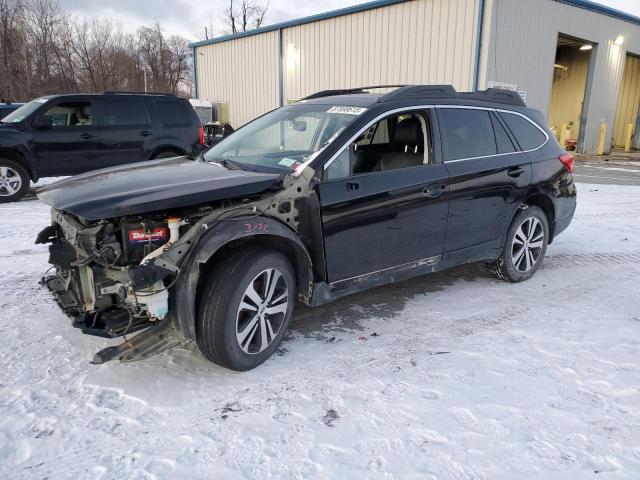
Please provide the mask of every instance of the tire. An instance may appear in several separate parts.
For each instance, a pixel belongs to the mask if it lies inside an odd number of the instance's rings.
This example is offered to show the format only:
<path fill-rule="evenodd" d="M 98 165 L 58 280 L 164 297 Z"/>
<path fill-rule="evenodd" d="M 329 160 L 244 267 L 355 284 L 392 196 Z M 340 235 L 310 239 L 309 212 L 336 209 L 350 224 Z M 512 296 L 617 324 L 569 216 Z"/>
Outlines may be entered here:
<path fill-rule="evenodd" d="M 498 260 L 488 265 L 489 270 L 498 277 L 513 282 L 519 282 L 527 280 L 532 277 L 541 265 L 546 252 L 549 236 L 548 220 L 544 212 L 538 207 L 530 206 L 519 211 L 507 231 L 503 253 Z"/>
<path fill-rule="evenodd" d="M 178 154 L 172 151 L 161 151 L 153 156 L 153 160 L 171 158 L 183 156 L 180 154 Z"/>
<path fill-rule="evenodd" d="M 12 160 L 4 158 L 0 158 L 0 203 L 14 202 L 20 200 L 29 191 L 30 183 L 30 175 L 24 167 L 18 163 Z"/>
<path fill-rule="evenodd" d="M 245 371 L 256 367 L 269 358 L 277 348 L 285 334 L 292 314 L 296 297 L 295 275 L 292 265 L 284 255 L 265 249 L 243 249 L 233 253 L 216 268 L 201 293 L 201 299 L 196 328 L 197 344 L 203 355 L 213 363 L 232 370 Z M 265 295 L 265 288 L 270 286 L 274 278 L 276 284 L 270 295 Z"/>

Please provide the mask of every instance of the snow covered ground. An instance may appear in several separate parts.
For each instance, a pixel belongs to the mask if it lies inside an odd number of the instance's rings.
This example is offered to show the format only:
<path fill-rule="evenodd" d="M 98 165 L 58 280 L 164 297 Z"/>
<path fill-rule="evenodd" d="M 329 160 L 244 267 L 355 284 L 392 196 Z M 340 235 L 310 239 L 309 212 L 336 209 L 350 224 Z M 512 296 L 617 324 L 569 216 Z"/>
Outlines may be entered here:
<path fill-rule="evenodd" d="M 298 308 L 291 332 L 279 352 L 262 367 L 244 374 L 232 373 L 207 363 L 194 348 L 178 348 L 140 363 L 94 366 L 87 363 L 106 341 L 75 331 L 38 282 L 46 267 L 46 249 L 32 244 L 36 233 L 48 222 L 48 209 L 34 199 L 0 207 L 0 479 L 10 479 L 283 478 L 556 479 L 640 479 L 640 187 L 579 184 L 579 206 L 573 225 L 551 245 L 543 267 L 531 281 L 515 285 L 493 279 L 477 264 L 352 296 L 320 309 Z"/>

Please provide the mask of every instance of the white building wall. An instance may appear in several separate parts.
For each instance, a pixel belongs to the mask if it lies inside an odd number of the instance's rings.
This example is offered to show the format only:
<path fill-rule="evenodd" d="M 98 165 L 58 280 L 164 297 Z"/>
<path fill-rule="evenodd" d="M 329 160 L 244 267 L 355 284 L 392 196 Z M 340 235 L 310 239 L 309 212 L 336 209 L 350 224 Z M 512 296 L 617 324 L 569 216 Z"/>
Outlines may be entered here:
<path fill-rule="evenodd" d="M 585 126 L 585 152 L 592 153 L 597 150 L 600 123 L 603 119 L 608 125 L 606 145 L 610 145 L 626 52 L 640 53 L 640 26 L 621 20 L 552 0 L 487 0 L 485 28 L 483 35 L 483 48 L 480 88 L 484 88 L 490 80 L 514 84 L 527 91 L 527 104 L 547 114 L 550 101 L 557 37 L 560 33 L 599 44 L 594 48 L 595 66 L 587 105 L 588 120 Z M 624 44 L 620 46 L 613 44 L 618 36 L 624 36 Z"/>
<path fill-rule="evenodd" d="M 205 100 L 229 103 L 230 124 L 236 128 L 256 117 L 278 106 L 278 31 L 272 31 L 199 47 L 195 48 L 198 85 L 197 98 Z"/>

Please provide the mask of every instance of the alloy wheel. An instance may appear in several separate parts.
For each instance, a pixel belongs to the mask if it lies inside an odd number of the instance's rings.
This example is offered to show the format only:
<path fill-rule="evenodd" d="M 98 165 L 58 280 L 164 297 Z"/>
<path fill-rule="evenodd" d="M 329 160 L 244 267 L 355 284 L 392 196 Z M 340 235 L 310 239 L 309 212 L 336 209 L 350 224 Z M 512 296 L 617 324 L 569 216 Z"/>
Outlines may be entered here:
<path fill-rule="evenodd" d="M 511 256 L 513 267 L 520 272 L 527 272 L 533 268 L 540 259 L 544 243 L 545 232 L 542 224 L 536 217 L 527 217 L 521 224 L 516 231 L 513 239 L 512 246 Z"/>
<path fill-rule="evenodd" d="M 245 291 L 237 311 L 236 328 L 236 337 L 239 345 L 245 353 L 256 354 L 265 350 L 275 339 L 284 321 L 288 307 L 288 287 L 286 279 L 280 271 L 272 267 L 261 272 L 250 282 Z"/>
<path fill-rule="evenodd" d="M 16 194 L 20 189 L 22 185 L 22 179 L 18 172 L 11 168 L 6 166 L 0 166 L 0 196 L 11 196 Z"/>

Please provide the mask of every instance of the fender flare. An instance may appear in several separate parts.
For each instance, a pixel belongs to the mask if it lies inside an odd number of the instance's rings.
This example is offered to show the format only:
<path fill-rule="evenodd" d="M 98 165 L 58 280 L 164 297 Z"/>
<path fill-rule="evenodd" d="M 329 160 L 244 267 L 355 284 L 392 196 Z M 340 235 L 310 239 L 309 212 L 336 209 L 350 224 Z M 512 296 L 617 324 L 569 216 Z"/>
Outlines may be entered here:
<path fill-rule="evenodd" d="M 250 237 L 269 236 L 285 241 L 291 249 L 290 255 L 295 255 L 297 267 L 298 285 L 298 296 L 301 301 L 308 304 L 311 300 L 313 288 L 313 274 L 311 258 L 305 245 L 293 231 L 278 221 L 268 217 L 259 216 L 247 220 L 237 219 L 230 219 L 217 224 L 200 237 L 181 265 L 181 274 L 182 278 L 177 284 L 172 295 L 172 299 L 175 306 L 179 327 L 184 336 L 189 339 L 196 339 L 196 294 L 202 268 L 221 248 L 237 240 Z"/>

